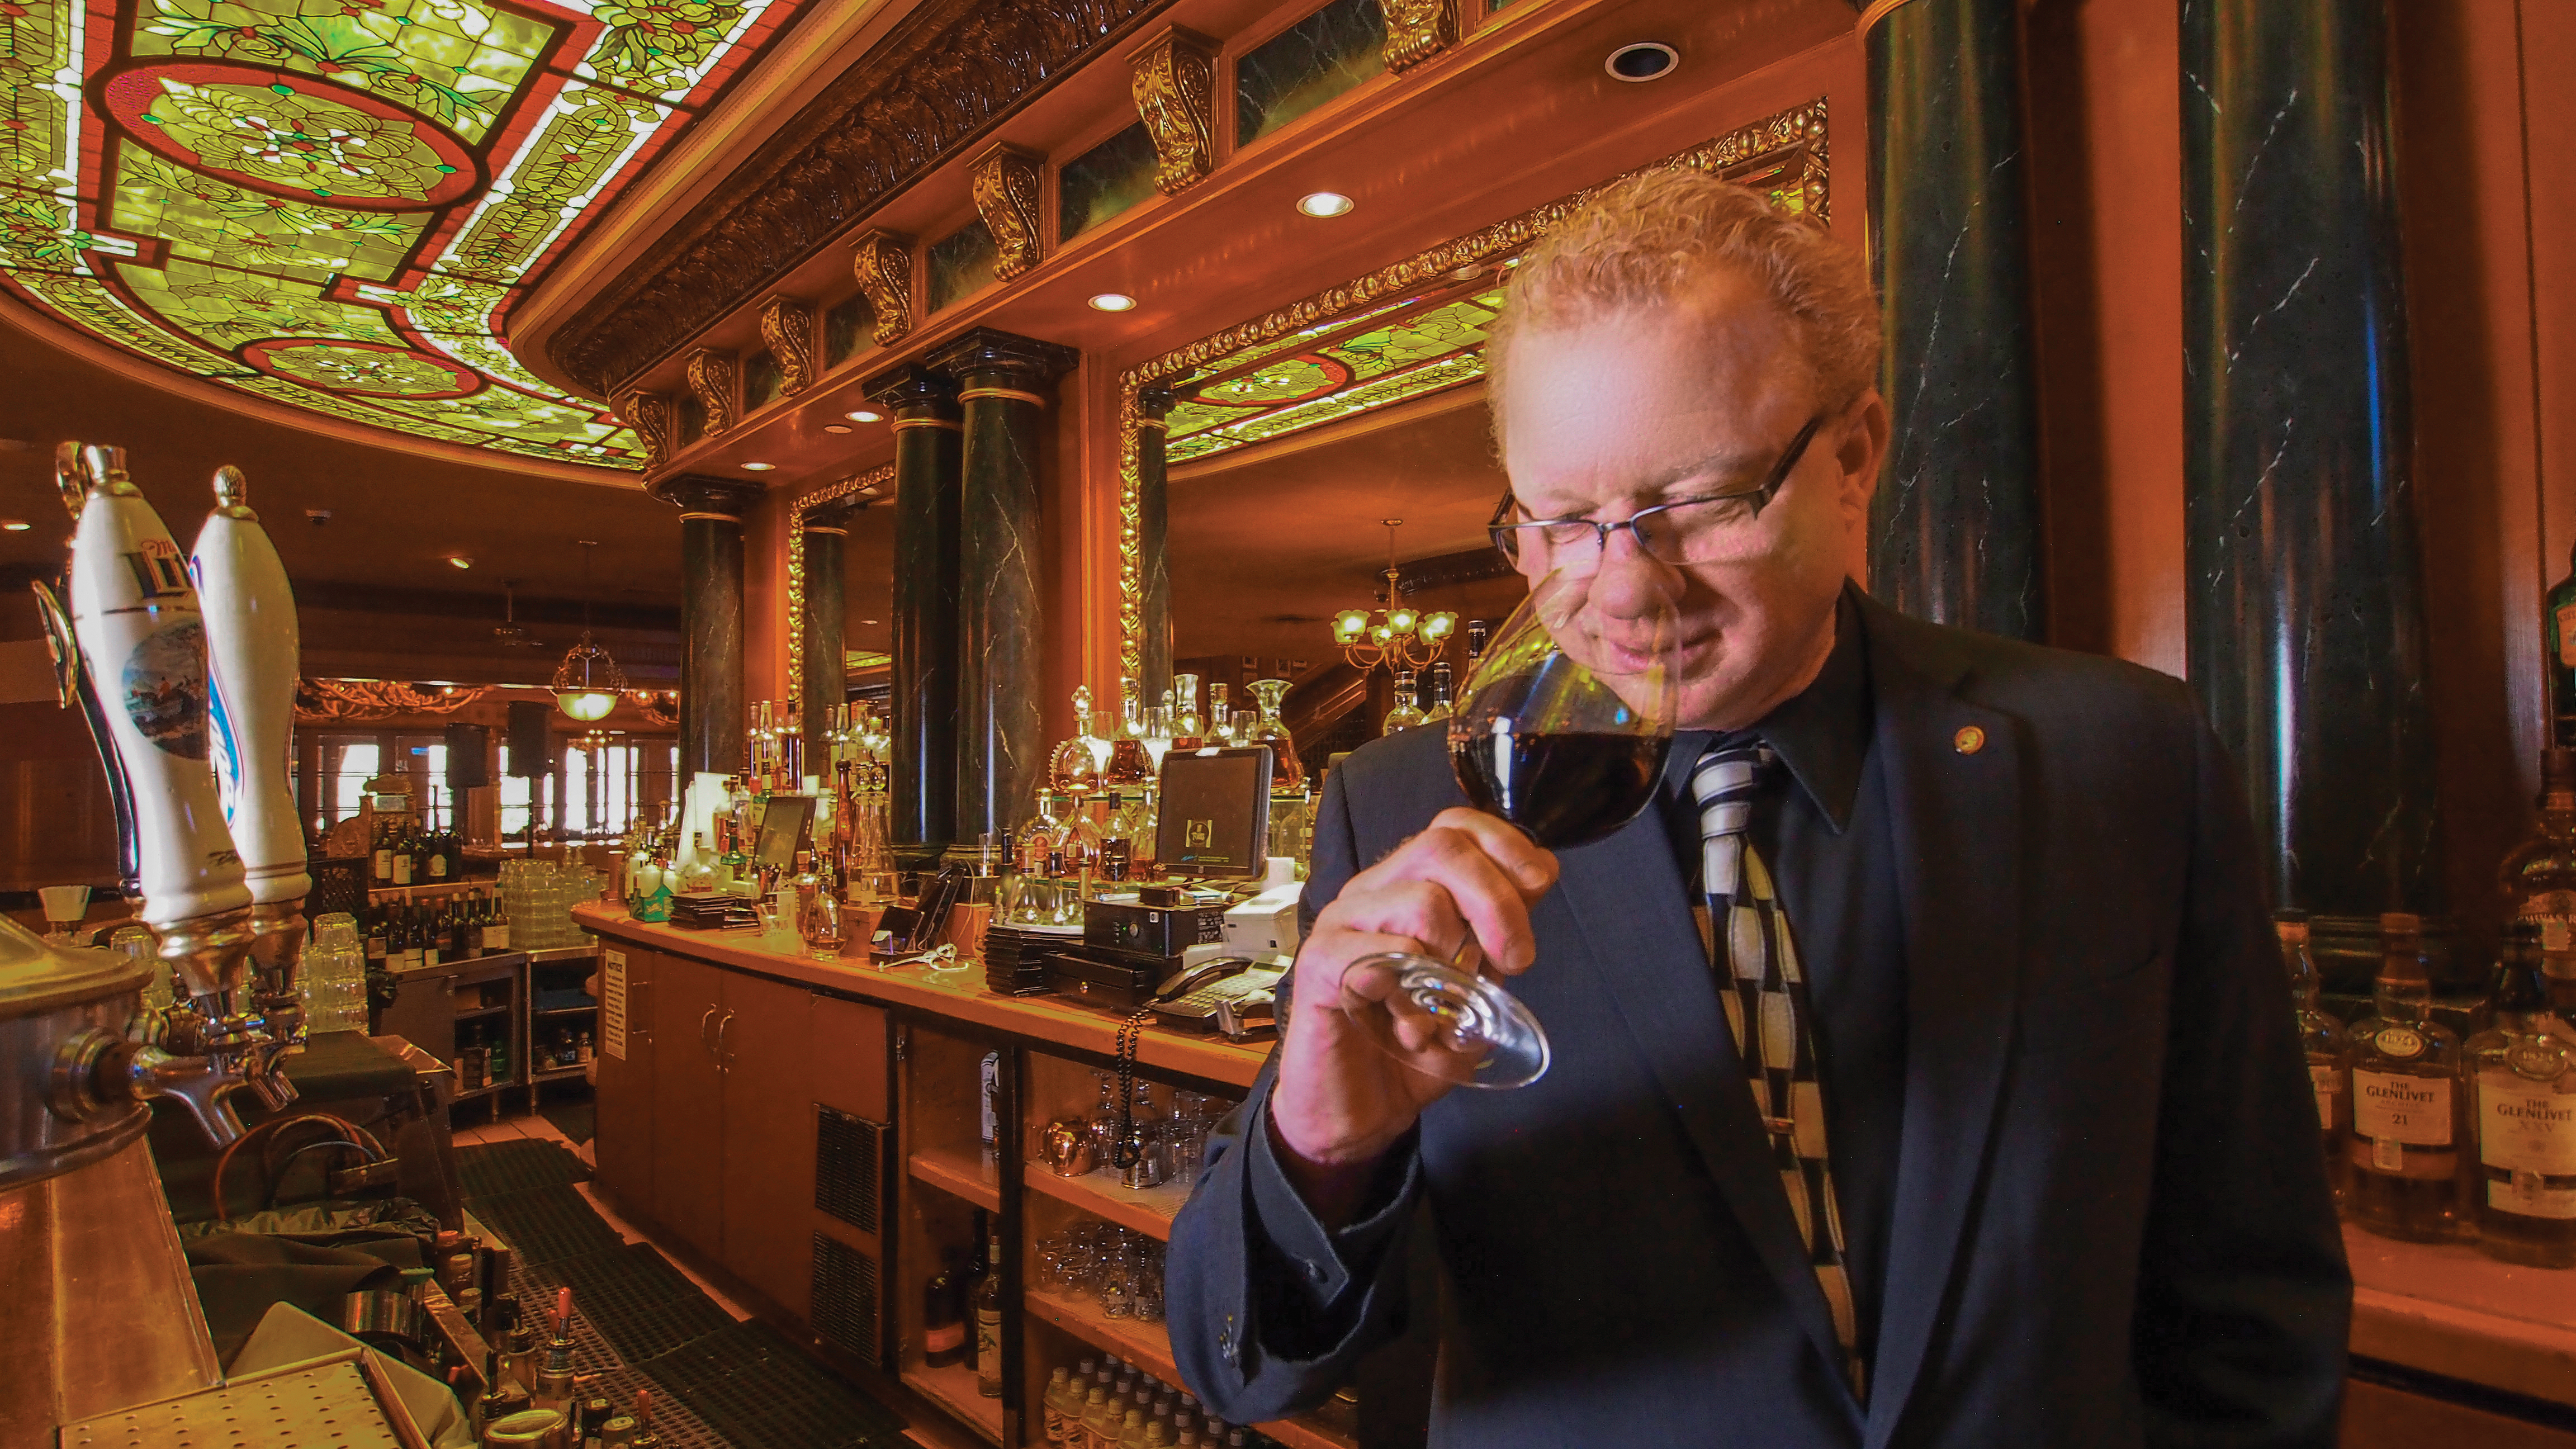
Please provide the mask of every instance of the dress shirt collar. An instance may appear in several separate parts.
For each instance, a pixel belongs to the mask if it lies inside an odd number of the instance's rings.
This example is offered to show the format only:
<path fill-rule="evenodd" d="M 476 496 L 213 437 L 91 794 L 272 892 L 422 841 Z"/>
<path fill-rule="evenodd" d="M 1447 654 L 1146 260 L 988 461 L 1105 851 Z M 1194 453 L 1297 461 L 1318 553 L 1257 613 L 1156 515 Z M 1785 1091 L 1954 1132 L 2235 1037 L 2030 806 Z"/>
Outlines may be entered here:
<path fill-rule="evenodd" d="M 1872 733 L 1872 703 L 1865 636 L 1849 584 L 1836 607 L 1835 644 L 1822 670 L 1806 689 L 1782 704 L 1746 733 L 1758 736 L 1778 754 L 1810 799 L 1839 835 L 1849 825 Z M 1696 731 L 1676 741 L 1694 762 L 1712 741 L 1730 737 Z M 1680 778 L 1687 782 L 1687 763 Z"/>

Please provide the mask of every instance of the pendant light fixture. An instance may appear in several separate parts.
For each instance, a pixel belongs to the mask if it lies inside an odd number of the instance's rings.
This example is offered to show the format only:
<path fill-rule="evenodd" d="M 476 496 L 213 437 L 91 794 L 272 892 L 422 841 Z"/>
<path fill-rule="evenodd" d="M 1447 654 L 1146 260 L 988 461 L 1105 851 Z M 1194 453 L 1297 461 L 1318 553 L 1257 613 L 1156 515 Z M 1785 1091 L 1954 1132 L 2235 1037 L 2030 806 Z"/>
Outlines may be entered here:
<path fill-rule="evenodd" d="M 608 652 L 594 644 L 590 629 L 589 587 L 591 550 L 596 547 L 596 540 L 582 540 L 585 627 L 577 644 L 569 649 L 554 674 L 552 685 L 559 707 L 568 718 L 587 723 L 599 720 L 612 712 L 619 694 L 627 685 L 622 669 Z"/>

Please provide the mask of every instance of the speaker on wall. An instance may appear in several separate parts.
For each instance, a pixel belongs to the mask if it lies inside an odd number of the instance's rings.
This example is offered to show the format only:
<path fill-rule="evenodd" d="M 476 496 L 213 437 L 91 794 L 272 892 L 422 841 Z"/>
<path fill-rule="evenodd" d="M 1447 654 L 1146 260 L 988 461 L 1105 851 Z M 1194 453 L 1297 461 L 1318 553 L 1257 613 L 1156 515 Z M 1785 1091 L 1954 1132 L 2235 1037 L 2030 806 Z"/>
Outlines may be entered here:
<path fill-rule="evenodd" d="M 517 777 L 534 779 L 550 774 L 550 745 L 548 733 L 549 704 L 536 701 L 513 701 L 508 704 L 507 741 L 509 753 L 508 773 Z"/>
<path fill-rule="evenodd" d="M 477 788 L 490 785 L 489 764 L 489 729 L 483 726 L 459 723 L 445 725 L 445 740 L 448 785 L 453 789 Z"/>

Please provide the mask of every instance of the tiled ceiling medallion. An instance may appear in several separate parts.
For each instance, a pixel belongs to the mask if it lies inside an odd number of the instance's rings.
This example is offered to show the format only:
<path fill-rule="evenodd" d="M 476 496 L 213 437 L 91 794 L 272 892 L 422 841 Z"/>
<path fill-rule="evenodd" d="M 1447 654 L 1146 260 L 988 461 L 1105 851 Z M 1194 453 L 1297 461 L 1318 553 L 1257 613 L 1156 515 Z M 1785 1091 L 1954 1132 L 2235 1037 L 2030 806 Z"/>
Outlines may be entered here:
<path fill-rule="evenodd" d="M 645 446 L 606 406 L 561 391 L 520 366 L 505 343 L 509 307 L 559 256 L 595 208 L 637 177 L 807 0 L 678 0 L 657 4 L 523 0 L 0 0 L 0 289 L 57 319 L 185 374 L 337 418 L 504 453 L 631 470 L 644 466 Z"/>

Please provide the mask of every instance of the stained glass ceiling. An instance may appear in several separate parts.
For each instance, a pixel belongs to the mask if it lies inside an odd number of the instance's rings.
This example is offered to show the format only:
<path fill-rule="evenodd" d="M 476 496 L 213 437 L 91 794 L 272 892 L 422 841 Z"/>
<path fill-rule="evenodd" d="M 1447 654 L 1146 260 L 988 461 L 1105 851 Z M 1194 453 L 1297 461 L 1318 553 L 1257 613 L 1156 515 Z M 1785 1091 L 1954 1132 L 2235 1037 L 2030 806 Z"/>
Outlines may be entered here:
<path fill-rule="evenodd" d="M 333 417 L 491 451 L 637 471 L 645 461 L 639 439 L 602 405 L 561 391 L 520 366 L 506 345 L 508 310 L 601 205 L 641 172 L 808 0 L 0 0 L 0 288 L 37 310 L 181 373 Z"/>

